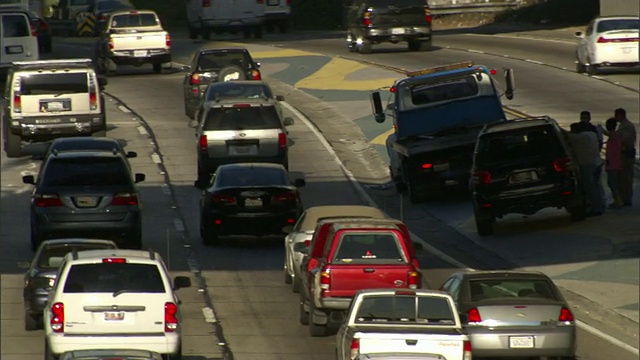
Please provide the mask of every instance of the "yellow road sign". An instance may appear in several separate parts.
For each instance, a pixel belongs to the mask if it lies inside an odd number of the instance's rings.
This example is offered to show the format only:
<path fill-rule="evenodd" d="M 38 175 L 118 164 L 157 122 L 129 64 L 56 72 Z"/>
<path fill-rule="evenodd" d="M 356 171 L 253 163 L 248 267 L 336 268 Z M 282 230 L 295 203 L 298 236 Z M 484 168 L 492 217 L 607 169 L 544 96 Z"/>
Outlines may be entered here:
<path fill-rule="evenodd" d="M 89 13 L 80 13 L 76 16 L 76 20 L 78 20 L 76 31 L 77 35 L 84 36 L 93 35 L 96 23 L 94 14 Z"/>

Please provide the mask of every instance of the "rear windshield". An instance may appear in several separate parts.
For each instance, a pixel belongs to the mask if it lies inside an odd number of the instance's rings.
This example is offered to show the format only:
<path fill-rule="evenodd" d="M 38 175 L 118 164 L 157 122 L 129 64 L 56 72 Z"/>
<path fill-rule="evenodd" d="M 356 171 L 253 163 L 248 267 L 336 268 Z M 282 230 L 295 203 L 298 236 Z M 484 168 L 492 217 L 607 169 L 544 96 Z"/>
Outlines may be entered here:
<path fill-rule="evenodd" d="M 289 185 L 289 181 L 287 175 L 284 170 L 273 168 L 235 168 L 231 169 L 226 169 L 220 172 L 218 176 L 218 185 L 222 187 L 234 187 L 257 186 L 264 186 L 275 185 L 280 186 Z"/>
<path fill-rule="evenodd" d="M 460 78 L 434 83 L 425 84 L 413 86 L 411 89 L 411 100 L 414 105 L 422 105 L 432 103 L 457 99 L 467 97 L 478 95 L 478 85 L 474 76 L 471 75 L 461 79 Z"/>
<path fill-rule="evenodd" d="M 20 93 L 23 95 L 53 95 L 73 93 L 88 93 L 88 84 L 87 73 L 80 73 L 43 74 L 32 74 L 20 77 Z"/>
<path fill-rule="evenodd" d="M 364 298 L 356 315 L 356 322 L 361 323 L 387 323 L 391 322 L 410 323 L 416 323 L 428 325 L 443 326 L 448 326 L 455 325 L 455 319 L 454 314 L 447 299 L 439 297 L 413 296 L 396 295 L 394 296 L 388 295 L 386 296 L 373 296 Z"/>
<path fill-rule="evenodd" d="M 208 113 L 204 127 L 204 131 L 233 130 L 250 130 L 273 129 L 280 129 L 281 123 L 274 106 L 267 106 L 264 107 L 228 108 L 211 108 Z"/>
<path fill-rule="evenodd" d="M 564 156 L 564 149 L 553 128 L 548 127 L 544 128 L 529 129 L 526 131 L 517 131 L 500 134 L 492 134 L 483 137 L 479 144 L 477 159 L 478 163 L 483 164 L 506 163 L 520 161 L 524 159 L 540 158 L 547 159 L 555 159 Z"/>
<path fill-rule="evenodd" d="M 605 20 L 598 22 L 597 29 L 596 33 L 608 32 L 606 31 L 623 30 L 640 30 L 640 20 L 636 19 L 616 19 L 614 20 Z"/>
<path fill-rule="evenodd" d="M 113 141 L 106 141 L 88 140 L 86 141 L 64 141 L 54 142 L 50 148 L 49 147 L 49 152 L 53 152 L 55 148 L 55 150 L 59 152 L 74 150 L 97 150 L 110 151 L 115 148 L 119 151 L 121 151 L 121 146 L 117 142 Z"/>
<path fill-rule="evenodd" d="M 11 15 L 5 14 L 0 17 L 2 20 L 2 25 L 1 32 L 2 36 L 7 37 L 26 37 L 31 36 L 30 28 L 29 26 L 27 17 L 19 14 Z"/>
<path fill-rule="evenodd" d="M 161 275 L 157 266 L 153 264 L 108 263 L 100 263 L 98 264 L 83 264 L 73 265 L 70 270 L 64 286 L 64 293 L 83 293 L 87 292 L 96 293 L 114 293 L 123 290 L 130 292 L 157 293 L 165 293 L 165 287 Z"/>
<path fill-rule="evenodd" d="M 516 297 L 539 298 L 544 298 L 557 300 L 551 284 L 547 280 L 541 279 L 508 279 L 500 280 L 489 279 L 485 280 L 470 280 L 469 287 L 471 297 L 471 301 L 478 301 L 486 299 L 512 298 Z"/>
<path fill-rule="evenodd" d="M 223 98 L 244 98 L 253 99 L 265 98 L 272 99 L 273 95 L 269 87 L 261 83 L 253 84 L 240 84 L 232 82 L 224 82 L 222 83 L 217 83 L 211 86 L 207 91 L 205 101 L 210 101 Z"/>
<path fill-rule="evenodd" d="M 381 233 L 383 232 L 369 233 L 363 232 L 361 233 L 350 233 L 344 234 L 341 238 L 337 249 L 333 257 L 334 261 L 339 261 L 347 263 L 361 263 L 385 261 L 390 261 L 397 262 L 404 261 L 403 253 L 398 243 L 398 240 L 393 233 Z"/>
<path fill-rule="evenodd" d="M 228 66 L 237 66 L 243 69 L 251 68 L 251 62 L 247 53 L 238 51 L 239 52 L 221 52 L 201 53 L 198 59 L 197 65 L 198 71 L 209 70 L 219 70 Z"/>
<path fill-rule="evenodd" d="M 53 269 L 58 267 L 65 255 L 74 249 L 77 251 L 93 250 L 106 249 L 112 249 L 115 247 L 102 244 L 79 244 L 65 245 L 59 244 L 61 245 L 51 245 L 42 250 L 38 263 L 38 267 L 42 269 Z"/>
<path fill-rule="evenodd" d="M 111 186 L 132 185 L 132 179 L 125 163 L 122 159 L 117 157 L 111 158 L 89 157 L 77 158 L 61 158 L 51 157 L 45 166 L 43 174 L 42 182 L 44 186 Z"/>
<path fill-rule="evenodd" d="M 156 16 L 153 14 L 126 14 L 112 17 L 111 26 L 113 28 L 141 27 L 149 26 L 147 27 L 158 26 L 158 22 Z"/>

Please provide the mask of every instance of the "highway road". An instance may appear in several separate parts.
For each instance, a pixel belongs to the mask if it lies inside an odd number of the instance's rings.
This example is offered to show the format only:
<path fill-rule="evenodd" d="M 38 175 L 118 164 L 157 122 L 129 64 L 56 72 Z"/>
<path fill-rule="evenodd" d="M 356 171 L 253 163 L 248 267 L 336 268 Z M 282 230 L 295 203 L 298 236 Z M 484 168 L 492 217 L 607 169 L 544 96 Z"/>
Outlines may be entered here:
<path fill-rule="evenodd" d="M 181 73 L 153 75 L 149 69 L 127 69 L 123 74 L 109 79 L 108 91 L 113 97 L 109 103 L 110 136 L 125 139 L 129 150 L 138 151 L 139 157 L 132 160 L 134 170 L 147 173 L 147 181 L 141 184 L 144 213 L 144 243 L 162 253 L 174 272 L 192 275 L 196 288 L 180 290 L 185 316 L 185 360 L 198 360 L 224 358 L 245 359 L 333 359 L 333 338 L 310 338 L 305 328 L 297 323 L 297 298 L 283 282 L 282 270 L 283 248 L 276 242 L 240 241 L 238 245 L 220 249 L 204 248 L 198 239 L 197 204 L 199 193 L 193 186 L 195 175 L 195 139 L 182 110 Z M 22 330 L 21 275 L 31 256 L 28 246 L 28 198 L 30 189 L 20 184 L 20 174 L 36 170 L 37 163 L 29 159 L 9 160 L 2 153 L 2 197 L 0 221 L 0 236 L 4 250 L 0 256 L 1 286 L 1 359 L 42 359 L 42 331 L 28 333 Z M 448 225 L 447 221 L 431 216 L 435 209 L 449 209 L 447 213 L 460 215 L 464 201 L 423 206 L 398 206 L 401 198 L 389 191 L 373 188 L 365 190 L 376 202 L 395 216 L 402 216 L 414 232 L 433 247 L 420 254 L 428 284 L 438 286 L 448 274 L 466 264 L 475 268 L 511 268 L 517 265 L 488 251 Z M 477 62 L 495 61 L 497 65 L 516 67 L 520 89 L 514 107 L 534 114 L 547 102 L 570 122 L 580 107 L 588 103 L 596 115 L 608 116 L 615 102 L 637 113 L 629 90 L 559 70 L 541 70 L 540 65 L 474 54 Z M 287 112 L 295 117 L 297 123 L 290 128 L 294 144 L 291 150 L 292 176 L 304 176 L 309 184 L 301 192 L 305 205 L 360 203 L 363 198 L 345 176 L 340 165 L 301 114 L 287 106 Z M 301 66 L 289 57 L 274 61 L 264 61 L 263 73 L 275 75 L 273 85 L 277 93 L 286 93 L 288 103 L 304 110 L 320 128 L 330 123 L 335 131 L 324 131 L 336 149 L 344 164 L 363 182 L 377 183 L 384 178 L 385 167 L 376 150 L 352 151 L 363 136 L 364 130 L 352 124 L 338 124 L 339 117 L 321 103 L 276 81 L 283 62 Z M 566 221 L 539 219 L 533 225 L 516 222 L 497 241 L 504 246 L 511 242 L 520 246 L 527 240 L 544 247 L 543 238 L 571 227 Z M 637 359 L 637 355 L 586 331 L 580 330 L 578 355 L 581 359 Z M 426 54 L 374 54 L 370 60 L 379 58 L 395 65 L 414 68 L 468 59 L 457 51 L 444 49 Z M 344 54 L 341 41 L 300 39 L 286 42 L 287 46 L 307 51 Z M 625 322 L 603 322 L 599 328 L 626 342 L 633 342 Z M 82 46 L 60 45 L 56 50 L 57 56 L 88 56 L 91 50 Z M 177 60 L 185 61 L 198 44 L 176 40 Z M 604 91 L 602 102 L 592 106 L 579 91 Z M 592 309 L 586 301 L 575 309 L 577 317 L 587 320 Z M 534 93 L 545 78 L 549 91 Z M 441 251 L 458 260 L 443 261 Z M 350 148 L 339 146 L 346 139 L 353 142 Z M 373 159 L 366 165 L 360 165 L 362 156 Z M 575 242 L 579 234 L 561 235 Z M 330 91 L 309 89 L 309 93 L 324 91 L 326 97 Z M 536 233 L 535 227 L 546 229 L 544 233 Z M 551 251 L 565 252 L 565 248 L 557 247 Z M 567 260 L 557 256 L 554 264 Z M 526 235 L 515 233 L 516 226 Z M 278 38 L 271 43 L 284 43 Z"/>

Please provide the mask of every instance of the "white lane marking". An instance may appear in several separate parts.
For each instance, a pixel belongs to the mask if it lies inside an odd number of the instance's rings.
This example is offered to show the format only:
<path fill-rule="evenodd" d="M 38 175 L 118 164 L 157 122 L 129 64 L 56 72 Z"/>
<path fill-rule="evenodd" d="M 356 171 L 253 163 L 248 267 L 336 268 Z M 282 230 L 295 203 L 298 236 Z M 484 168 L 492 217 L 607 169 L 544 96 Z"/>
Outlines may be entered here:
<path fill-rule="evenodd" d="M 471 34 L 464 34 L 468 36 L 489 37 L 507 38 L 512 39 L 523 39 L 533 41 L 537 41 L 557 43 L 576 45 L 575 41 L 562 40 L 545 38 L 539 37 L 524 36 L 502 35 Z"/>
<path fill-rule="evenodd" d="M 162 163 L 162 161 L 160 157 L 157 153 L 153 153 L 151 156 L 152 161 L 156 164 L 158 164 Z"/>
<path fill-rule="evenodd" d="M 342 162 L 331 146 L 321 133 L 317 130 L 310 120 L 303 114 L 286 102 L 280 102 L 305 124 L 316 136 L 321 142 L 325 148 L 333 157 L 335 161 L 345 174 L 356 190 L 364 200 L 371 206 L 378 206 L 375 202 L 366 192 L 351 173 Z M 619 340 L 581 321 L 576 321 L 576 325 L 584 330 L 636 355 L 640 354 L 638 349 Z M 411 233 L 412 238 L 421 243 L 425 249 L 441 259 L 457 267 L 473 271 L 474 269 L 433 247 L 417 236 L 413 233 Z"/>
<path fill-rule="evenodd" d="M 478 50 L 469 49 L 466 51 L 473 53 L 483 54 L 486 52 Z"/>
<path fill-rule="evenodd" d="M 117 107 L 123 112 L 126 113 L 131 113 L 131 110 L 126 107 L 127 106 L 121 105 Z"/>
<path fill-rule="evenodd" d="M 163 184 L 162 186 L 162 190 L 165 195 L 171 195 L 171 189 L 167 184 Z"/>
<path fill-rule="evenodd" d="M 532 63 L 540 65 L 544 65 L 544 63 L 536 60 L 526 59 L 523 60 L 530 63 Z"/>
<path fill-rule="evenodd" d="M 176 231 L 180 232 L 184 232 L 185 229 L 182 220 L 178 218 L 174 218 L 173 220 L 174 226 L 176 230 Z"/>
<path fill-rule="evenodd" d="M 307 117 L 285 101 L 280 103 L 284 106 L 303 122 L 310 129 L 323 145 L 327 151 L 331 154 L 334 160 L 354 187 L 362 199 L 371 206 L 377 207 L 375 201 L 371 198 L 360 184 L 355 178 L 352 172 L 346 168 L 334 150 L 324 137 L 315 127 Z M 472 270 L 470 267 L 460 262 L 432 246 L 411 232 L 412 238 L 421 243 L 425 249 L 441 259 L 457 267 Z"/>
<path fill-rule="evenodd" d="M 143 126 L 138 126 L 140 127 L 137 127 L 138 132 L 142 135 L 149 135 L 147 131 Z"/>
<path fill-rule="evenodd" d="M 208 307 L 205 307 L 201 309 L 204 316 L 205 322 L 210 323 L 216 323 L 217 321 L 215 314 L 212 308 Z"/>

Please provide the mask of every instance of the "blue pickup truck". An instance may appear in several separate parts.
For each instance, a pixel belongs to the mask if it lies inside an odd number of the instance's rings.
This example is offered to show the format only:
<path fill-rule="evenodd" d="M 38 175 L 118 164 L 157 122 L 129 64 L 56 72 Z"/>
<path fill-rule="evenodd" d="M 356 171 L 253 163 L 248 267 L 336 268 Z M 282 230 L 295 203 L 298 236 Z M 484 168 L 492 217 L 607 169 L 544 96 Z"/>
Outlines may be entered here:
<path fill-rule="evenodd" d="M 467 188 L 476 138 L 483 126 L 489 123 L 507 121 L 500 98 L 504 95 L 509 100 L 513 98 L 515 89 L 513 69 L 503 69 L 505 78 L 505 88 L 503 92 L 493 77 L 498 71 L 468 61 L 406 73 L 406 78 L 399 79 L 388 89 L 389 97 L 384 108 L 380 89 L 371 93 L 371 100 L 376 121 L 381 124 L 388 117 L 392 118 L 394 131 L 385 141 L 390 160 L 390 171 L 393 182 L 399 191 L 407 190 L 412 203 L 420 203 L 442 194 L 445 189 L 454 186 Z"/>

